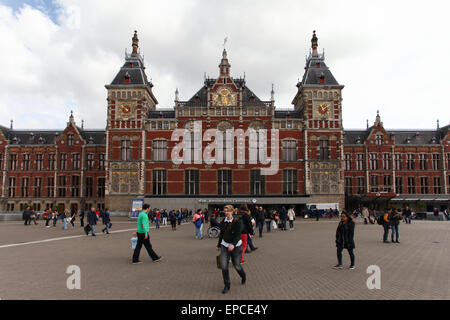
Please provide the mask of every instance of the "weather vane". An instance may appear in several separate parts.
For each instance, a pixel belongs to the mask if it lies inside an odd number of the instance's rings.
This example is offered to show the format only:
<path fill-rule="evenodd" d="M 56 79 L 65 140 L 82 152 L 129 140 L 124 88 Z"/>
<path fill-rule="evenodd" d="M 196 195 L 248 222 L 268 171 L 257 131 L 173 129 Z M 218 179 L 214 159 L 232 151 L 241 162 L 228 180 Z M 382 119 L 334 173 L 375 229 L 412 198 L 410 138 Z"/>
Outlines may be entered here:
<path fill-rule="evenodd" d="M 224 50 L 225 48 L 225 46 L 227 41 L 227 37 L 225 37 L 223 44 Z"/>

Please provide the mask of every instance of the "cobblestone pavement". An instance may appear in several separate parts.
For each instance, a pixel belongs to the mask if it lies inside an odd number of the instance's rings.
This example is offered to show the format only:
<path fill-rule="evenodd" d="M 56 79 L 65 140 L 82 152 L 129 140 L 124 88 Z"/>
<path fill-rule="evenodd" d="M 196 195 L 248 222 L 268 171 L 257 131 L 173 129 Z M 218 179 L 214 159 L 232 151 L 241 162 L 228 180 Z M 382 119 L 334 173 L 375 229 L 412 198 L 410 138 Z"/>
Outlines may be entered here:
<path fill-rule="evenodd" d="M 141 252 L 142 264 L 134 265 L 130 263 L 132 254 L 130 238 L 136 223 L 123 219 L 113 219 L 113 234 L 101 235 L 101 225 L 97 226 L 97 237 L 85 236 L 77 221 L 76 228 L 63 231 L 59 221 L 57 228 L 45 228 L 41 221 L 39 225 L 25 226 L 19 222 L 0 222 L 0 298 L 4 300 L 11 299 L 239 299 L 244 300 L 267 299 L 450 299 L 450 222 L 415 221 L 410 225 L 400 224 L 400 244 L 382 244 L 382 228 L 378 225 L 365 225 L 358 221 L 355 231 L 356 252 L 356 270 L 332 270 L 332 266 L 336 264 L 336 252 L 334 241 L 337 220 L 295 220 L 295 231 L 264 232 L 263 238 L 254 237 L 254 242 L 259 249 L 246 256 L 247 263 L 243 265 L 247 273 L 247 284 L 241 285 L 237 273 L 231 268 L 231 290 L 226 296 L 219 293 L 223 287 L 221 275 L 215 264 L 215 248 L 217 239 L 194 240 L 194 225 L 190 223 L 178 227 L 176 232 L 165 227 L 158 230 L 151 229 L 151 240 L 156 252 L 166 258 L 161 262 L 152 264 L 144 248 Z M 65 271 L 70 264 L 81 267 L 81 290 L 68 290 L 66 286 L 68 275 Z M 369 290 L 365 284 L 370 275 L 365 271 L 370 264 L 381 267 L 381 290 Z M 348 254 L 344 250 L 344 266 L 349 264 Z"/>

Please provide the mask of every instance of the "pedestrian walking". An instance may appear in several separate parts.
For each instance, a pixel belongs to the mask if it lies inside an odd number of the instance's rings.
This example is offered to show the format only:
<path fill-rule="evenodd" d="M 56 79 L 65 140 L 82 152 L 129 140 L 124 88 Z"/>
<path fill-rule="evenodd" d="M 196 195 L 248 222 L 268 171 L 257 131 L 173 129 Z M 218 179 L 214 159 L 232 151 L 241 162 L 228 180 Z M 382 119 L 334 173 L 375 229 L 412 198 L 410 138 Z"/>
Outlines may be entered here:
<path fill-rule="evenodd" d="M 262 206 L 258 206 L 256 212 L 256 222 L 258 229 L 259 233 L 259 237 L 262 238 L 263 229 L 264 225 L 265 217 L 264 211 Z"/>
<path fill-rule="evenodd" d="M 85 213 L 82 209 L 80 212 L 79 218 L 80 216 L 80 227 L 84 227 L 84 221 Z"/>
<path fill-rule="evenodd" d="M 182 220 L 182 215 L 181 211 L 179 211 L 177 217 L 178 221 L 178 225 L 180 225 Z"/>
<path fill-rule="evenodd" d="M 49 223 L 49 222 L 52 218 L 52 212 L 50 208 L 46 210 L 43 215 L 43 219 L 46 221 L 46 228 L 50 228 Z"/>
<path fill-rule="evenodd" d="M 62 229 L 64 230 L 68 230 L 68 221 L 70 214 L 69 210 L 67 209 L 66 209 L 61 213 L 60 218 L 62 220 L 63 224 Z"/>
<path fill-rule="evenodd" d="M 436 208 L 434 208 L 433 213 L 433 219 L 434 221 L 438 221 L 440 220 L 439 215 L 439 210 Z"/>
<path fill-rule="evenodd" d="M 169 218 L 171 225 L 173 231 L 176 231 L 176 224 L 177 226 L 176 219 L 177 219 L 176 212 L 173 210 L 172 209 L 169 213 Z"/>
<path fill-rule="evenodd" d="M 412 212 L 408 205 L 403 210 L 402 212 L 404 217 L 404 219 L 406 224 L 411 224 L 411 220 Z"/>
<path fill-rule="evenodd" d="M 242 225 L 241 238 L 243 250 L 242 249 L 241 260 L 241 264 L 245 264 L 244 256 L 245 252 L 246 252 L 248 240 L 250 236 L 254 234 L 253 228 L 251 224 L 251 219 L 248 207 L 246 204 L 242 204 L 239 209 L 238 213 L 238 217 L 241 221 Z"/>
<path fill-rule="evenodd" d="M 24 221 L 24 225 L 30 225 L 31 223 L 31 218 L 32 212 L 30 207 L 28 205 L 25 210 L 23 212 L 22 218 Z"/>
<path fill-rule="evenodd" d="M 281 230 L 286 231 L 286 224 L 288 216 L 288 213 L 285 206 L 284 205 L 280 211 L 279 216 L 279 217 L 281 221 Z"/>
<path fill-rule="evenodd" d="M 389 219 L 391 222 L 391 229 L 392 227 L 391 236 L 391 242 L 394 243 L 400 243 L 399 240 L 399 226 L 401 219 L 402 219 L 400 214 L 397 209 L 394 209 L 391 214 L 390 218 Z M 394 242 L 394 233 L 396 235 L 396 239 Z"/>
<path fill-rule="evenodd" d="M 96 211 L 94 207 L 93 208 L 92 206 L 91 211 L 88 212 L 87 217 L 87 222 L 90 228 L 86 229 L 85 230 L 87 236 L 89 233 L 89 231 L 86 231 L 90 229 L 92 236 L 96 236 L 95 233 L 95 225 L 97 224 L 98 218 Z"/>
<path fill-rule="evenodd" d="M 155 219 L 154 217 L 155 221 L 156 229 L 159 229 L 159 222 L 161 218 L 161 214 L 160 210 L 157 210 L 155 215 Z"/>
<path fill-rule="evenodd" d="M 144 245 L 150 257 L 154 262 L 160 261 L 164 258 L 162 256 L 158 256 L 154 251 L 150 242 L 149 231 L 150 227 L 149 226 L 149 220 L 148 213 L 151 207 L 147 204 L 144 204 L 141 212 L 138 217 L 137 224 L 137 236 L 138 238 L 135 250 L 134 251 L 132 259 L 133 264 L 143 263 L 139 259 L 141 249 L 143 244 Z"/>
<path fill-rule="evenodd" d="M 355 256 L 353 251 L 355 247 L 354 237 L 354 233 L 355 223 L 353 219 L 347 212 L 343 211 L 341 214 L 341 220 L 337 228 L 336 233 L 336 240 L 337 254 L 338 264 L 332 268 L 337 269 L 343 269 L 342 262 L 342 252 L 344 248 L 348 251 L 350 257 L 351 263 L 349 269 L 351 270 L 355 269 Z"/>
<path fill-rule="evenodd" d="M 364 220 L 364 224 L 368 224 L 368 222 L 369 212 L 367 207 L 363 207 L 362 211 L 361 212 L 362 217 Z"/>
<path fill-rule="evenodd" d="M 166 208 L 164 211 L 163 209 L 162 218 L 162 225 L 167 226 L 167 222 L 168 214 Z"/>
<path fill-rule="evenodd" d="M 221 231 L 219 237 L 217 247 L 217 251 L 220 251 L 220 262 L 224 284 L 225 286 L 221 293 L 226 294 L 230 289 L 230 285 L 231 285 L 228 266 L 230 258 L 235 269 L 241 278 L 241 284 L 246 284 L 246 274 L 241 265 L 240 261 L 243 249 L 241 237 L 242 223 L 237 217 L 233 217 L 234 207 L 231 205 L 225 205 L 225 219 L 220 223 L 219 227 Z"/>
<path fill-rule="evenodd" d="M 273 219 L 272 217 L 272 213 L 271 210 L 266 210 L 265 213 L 265 219 L 267 231 L 269 233 L 271 230 L 271 223 Z"/>
<path fill-rule="evenodd" d="M 72 210 L 70 214 L 70 219 L 69 221 L 73 228 L 75 227 L 74 224 L 74 223 L 76 219 L 76 211 L 74 210 Z"/>
<path fill-rule="evenodd" d="M 104 219 L 105 223 L 105 227 L 102 229 L 102 233 L 103 233 L 109 234 L 109 229 L 111 226 L 110 213 L 108 208 L 106 208 L 103 214 Z"/>
<path fill-rule="evenodd" d="M 53 227 L 56 227 L 56 225 L 58 218 L 58 213 L 55 209 L 52 213 L 53 223 Z"/>
<path fill-rule="evenodd" d="M 193 220 L 192 220 L 195 226 L 195 238 L 198 239 L 203 239 L 203 235 L 202 230 L 205 219 L 202 213 L 202 209 L 198 209 L 194 215 Z"/>
<path fill-rule="evenodd" d="M 450 219 L 450 211 L 447 207 L 447 209 L 445 209 L 443 213 L 447 220 L 448 222 Z"/>
<path fill-rule="evenodd" d="M 294 230 L 294 226 L 295 214 L 294 208 L 295 207 L 291 206 L 288 211 L 289 226 L 291 231 Z"/>

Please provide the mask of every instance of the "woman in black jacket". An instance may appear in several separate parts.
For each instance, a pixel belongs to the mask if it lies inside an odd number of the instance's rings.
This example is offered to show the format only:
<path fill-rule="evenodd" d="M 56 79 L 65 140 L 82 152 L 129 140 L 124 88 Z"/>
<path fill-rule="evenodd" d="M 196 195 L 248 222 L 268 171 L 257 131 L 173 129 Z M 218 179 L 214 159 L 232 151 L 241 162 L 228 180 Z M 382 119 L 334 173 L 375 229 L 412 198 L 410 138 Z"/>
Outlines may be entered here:
<path fill-rule="evenodd" d="M 351 216 L 347 212 L 343 211 L 341 214 L 341 220 L 337 228 L 336 235 L 336 241 L 338 264 L 332 268 L 337 269 L 343 269 L 342 262 L 342 252 L 344 248 L 348 250 L 350 256 L 351 262 L 349 269 L 351 270 L 355 269 L 355 257 L 353 251 L 355 247 L 354 237 L 354 233 L 355 223 Z"/>
<path fill-rule="evenodd" d="M 230 256 L 233 264 L 233 265 L 237 272 L 241 277 L 241 283 L 245 285 L 246 279 L 246 275 L 241 265 L 240 261 L 243 250 L 241 237 L 242 227 L 242 221 L 237 217 L 233 217 L 234 209 L 232 205 L 226 205 L 224 209 L 225 213 L 225 218 L 219 225 L 220 230 L 221 230 L 217 246 L 217 251 L 220 251 L 220 259 L 223 278 L 225 286 L 222 292 L 224 294 L 230 290 L 230 280 L 228 267 Z"/>

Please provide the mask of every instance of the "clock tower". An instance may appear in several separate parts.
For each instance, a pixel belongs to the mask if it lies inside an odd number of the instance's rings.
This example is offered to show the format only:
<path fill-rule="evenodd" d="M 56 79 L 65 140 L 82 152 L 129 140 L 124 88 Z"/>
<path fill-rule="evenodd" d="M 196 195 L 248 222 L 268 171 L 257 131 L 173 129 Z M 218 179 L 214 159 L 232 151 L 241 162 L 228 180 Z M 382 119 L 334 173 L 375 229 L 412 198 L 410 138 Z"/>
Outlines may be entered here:
<path fill-rule="evenodd" d="M 153 85 L 147 78 L 144 60 L 139 51 L 139 39 L 135 30 L 132 40 L 132 51 L 129 55 L 126 51 L 124 63 L 110 84 L 105 86 L 108 93 L 107 120 L 106 163 L 107 175 L 106 182 L 105 201 L 106 207 L 114 207 L 117 211 L 130 211 L 131 199 L 144 196 L 145 190 L 145 162 L 146 139 L 145 122 L 150 111 L 154 110 L 158 102 L 152 91 Z"/>
<path fill-rule="evenodd" d="M 305 162 L 305 192 L 311 196 L 311 203 L 339 203 L 341 210 L 344 206 L 344 193 L 342 153 L 343 149 L 342 104 L 342 90 L 344 86 L 338 83 L 325 62 L 325 53 L 318 54 L 318 40 L 315 30 L 311 40 L 311 49 L 306 61 L 305 71 L 302 80 L 297 85 L 298 90 L 292 102 L 295 106 L 295 110 L 301 113 L 304 120 Z"/>

